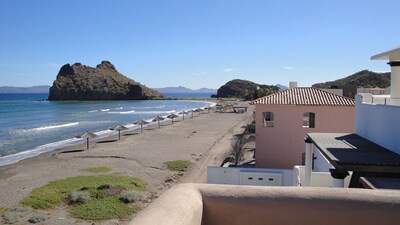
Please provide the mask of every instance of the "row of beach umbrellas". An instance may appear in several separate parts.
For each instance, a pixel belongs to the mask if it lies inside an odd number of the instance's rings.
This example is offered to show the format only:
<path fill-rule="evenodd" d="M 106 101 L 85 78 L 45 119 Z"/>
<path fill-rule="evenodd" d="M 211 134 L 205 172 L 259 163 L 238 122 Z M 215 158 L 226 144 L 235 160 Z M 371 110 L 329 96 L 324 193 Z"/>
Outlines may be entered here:
<path fill-rule="evenodd" d="M 87 149 L 89 149 L 89 139 L 92 138 L 92 139 L 97 137 L 100 136 L 91 132 L 88 131 L 83 133 L 76 136 L 76 138 L 86 138 L 87 140 Z M 193 118 L 193 114 L 194 112 L 198 112 L 200 116 L 200 112 L 206 109 L 208 110 L 208 114 L 211 107 L 206 107 L 203 109 L 199 108 L 194 110 L 183 111 L 178 114 L 182 114 L 182 118 L 184 121 L 185 117 L 185 114 L 191 114 L 191 118 Z M 118 131 L 118 139 L 120 140 L 121 135 L 121 131 L 130 129 L 125 126 L 121 125 L 116 125 L 118 126 L 111 127 L 110 130 L 117 131 Z M 141 127 L 141 133 L 143 133 L 143 125 L 145 125 L 151 123 L 147 121 L 142 119 L 133 123 L 135 125 L 140 125 Z M 165 119 L 164 117 L 158 116 L 153 119 L 152 118 L 152 122 L 157 122 L 159 128 L 161 127 L 160 122 L 161 121 Z M 173 113 L 165 117 L 171 119 L 172 123 L 174 123 L 174 119 L 179 117 L 179 115 Z"/>

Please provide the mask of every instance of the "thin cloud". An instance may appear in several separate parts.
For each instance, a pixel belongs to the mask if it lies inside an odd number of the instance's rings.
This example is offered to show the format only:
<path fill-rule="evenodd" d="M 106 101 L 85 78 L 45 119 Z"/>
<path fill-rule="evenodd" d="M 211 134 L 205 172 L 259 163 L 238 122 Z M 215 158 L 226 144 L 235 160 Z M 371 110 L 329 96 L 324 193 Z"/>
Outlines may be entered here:
<path fill-rule="evenodd" d="M 222 71 L 225 73 L 229 73 L 234 71 L 234 69 L 232 68 L 226 68 Z"/>
<path fill-rule="evenodd" d="M 286 70 L 295 70 L 295 68 L 291 66 L 284 66 L 283 69 Z"/>
<path fill-rule="evenodd" d="M 195 76 L 196 76 L 200 77 L 207 74 L 207 72 L 206 72 L 202 71 L 204 72 L 191 73 Z"/>

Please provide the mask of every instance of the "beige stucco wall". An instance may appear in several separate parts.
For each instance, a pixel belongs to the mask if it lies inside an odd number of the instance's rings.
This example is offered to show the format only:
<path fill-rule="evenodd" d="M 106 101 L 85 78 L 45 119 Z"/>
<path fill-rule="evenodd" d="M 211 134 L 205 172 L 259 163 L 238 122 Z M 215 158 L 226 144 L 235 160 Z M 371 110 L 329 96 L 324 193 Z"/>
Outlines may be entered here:
<path fill-rule="evenodd" d="M 166 192 L 157 199 L 148 207 L 137 215 L 128 225 L 239 225 L 248 224 L 255 225 L 278 224 L 288 224 L 305 225 L 314 224 L 335 225 L 339 224 L 366 225 L 378 224 L 383 225 L 396 224 L 400 219 L 400 197 L 398 190 L 390 191 L 358 189 L 330 188 L 269 187 L 196 184 L 179 184 Z"/>
<path fill-rule="evenodd" d="M 273 105 L 256 105 L 256 166 L 262 168 L 272 168 L 291 169 L 295 165 L 301 165 L 302 154 L 305 150 L 304 138 L 306 134 L 311 132 L 350 133 L 354 132 L 354 106 L 295 106 Z M 315 128 L 303 128 L 303 113 L 310 112 L 315 113 Z M 263 127 L 263 112 L 274 112 L 274 127 Z"/>

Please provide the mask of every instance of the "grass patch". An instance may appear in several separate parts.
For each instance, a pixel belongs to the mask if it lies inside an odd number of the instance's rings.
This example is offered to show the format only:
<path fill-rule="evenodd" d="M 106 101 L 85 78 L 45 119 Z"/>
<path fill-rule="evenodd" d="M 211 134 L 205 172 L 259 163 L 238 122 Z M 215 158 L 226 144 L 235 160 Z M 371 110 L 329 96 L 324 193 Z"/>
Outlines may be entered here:
<path fill-rule="evenodd" d="M 169 170 L 176 171 L 184 171 L 191 165 L 190 161 L 186 160 L 178 160 L 174 161 L 168 161 L 164 163 L 166 165 Z"/>
<path fill-rule="evenodd" d="M 117 187 L 126 190 L 130 190 L 145 191 L 146 187 L 146 182 L 138 178 L 134 178 L 125 176 L 109 175 L 99 175 L 97 176 L 79 176 L 51 182 L 44 186 L 34 189 L 29 196 L 22 201 L 23 205 L 31 206 L 32 208 L 39 209 L 46 209 L 54 207 L 63 201 L 66 200 L 69 194 L 75 191 L 84 190 L 94 190 L 94 192 L 101 192 L 97 188 L 103 185 L 108 185 L 112 187 Z M 94 193 L 94 198 L 99 193 Z"/>
<path fill-rule="evenodd" d="M 81 219 L 90 220 L 99 220 L 118 219 L 122 219 L 128 216 L 136 211 L 136 207 L 132 208 L 115 198 L 106 198 L 104 199 L 94 199 L 85 204 L 75 206 L 71 208 L 70 212 L 73 217 Z"/>
<path fill-rule="evenodd" d="M 97 173 L 106 172 L 110 172 L 112 169 L 108 167 L 93 167 L 89 168 L 81 169 L 81 171 L 86 172 Z"/>

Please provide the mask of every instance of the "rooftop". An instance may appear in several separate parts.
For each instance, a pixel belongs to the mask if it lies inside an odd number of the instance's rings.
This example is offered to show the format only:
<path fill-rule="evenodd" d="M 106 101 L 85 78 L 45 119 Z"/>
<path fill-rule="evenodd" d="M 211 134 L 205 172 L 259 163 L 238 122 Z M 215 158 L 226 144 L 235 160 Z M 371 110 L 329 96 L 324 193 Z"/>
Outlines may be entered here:
<path fill-rule="evenodd" d="M 361 166 L 363 171 L 370 170 L 375 171 L 378 169 L 373 167 L 379 167 L 383 170 L 380 172 L 384 172 L 389 169 L 393 172 L 400 172 L 400 155 L 393 152 L 366 139 L 356 134 L 344 133 L 309 133 L 308 135 L 316 146 L 327 158 L 335 168 L 340 167 L 344 167 L 350 170 L 358 170 Z"/>
<path fill-rule="evenodd" d="M 371 60 L 400 60 L 400 46 L 398 46 L 394 48 L 381 53 L 373 56 L 372 55 Z"/>
<path fill-rule="evenodd" d="M 263 104 L 278 105 L 298 105 L 321 106 L 354 106 L 355 104 L 353 99 L 341 96 L 315 88 L 307 87 L 296 87 L 260 98 L 257 99 L 250 103 L 251 104 L 259 105 Z"/>

